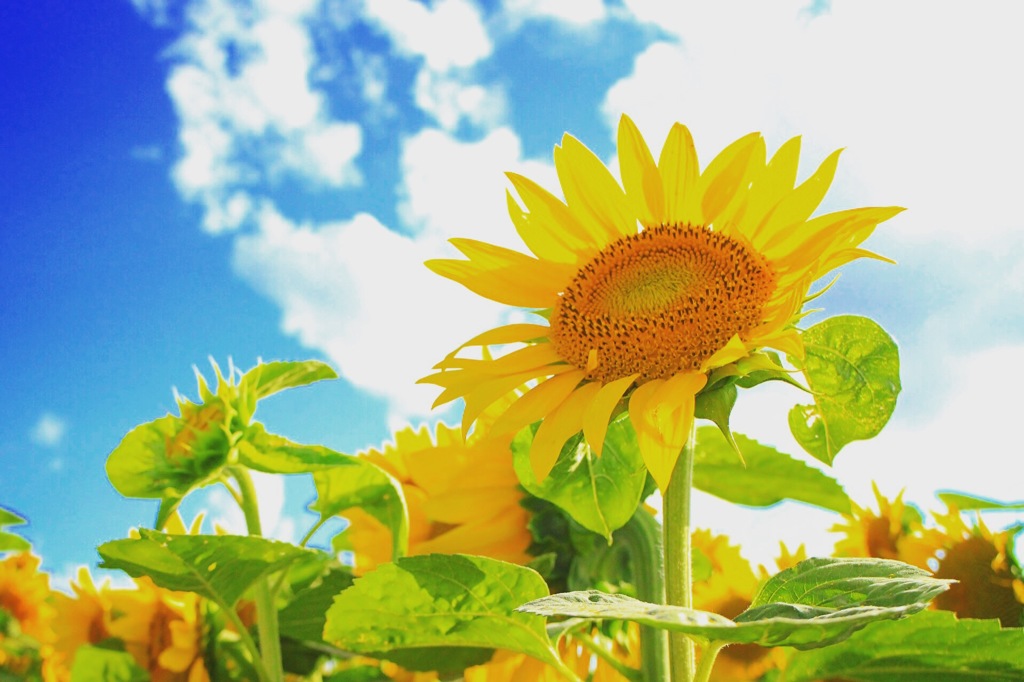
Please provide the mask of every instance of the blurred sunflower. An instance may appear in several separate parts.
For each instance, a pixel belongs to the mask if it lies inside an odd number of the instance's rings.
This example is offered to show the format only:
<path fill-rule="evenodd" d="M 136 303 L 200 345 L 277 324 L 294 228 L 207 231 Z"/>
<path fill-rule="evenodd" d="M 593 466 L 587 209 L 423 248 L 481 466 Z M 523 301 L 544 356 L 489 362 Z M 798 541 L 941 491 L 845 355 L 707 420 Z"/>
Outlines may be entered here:
<path fill-rule="evenodd" d="M 53 629 L 56 612 L 50 602 L 51 593 L 48 575 L 39 571 L 41 559 L 27 551 L 7 556 L 0 564 L 0 673 L 25 674 L 36 665 L 40 658 L 49 658 L 56 635 Z"/>
<path fill-rule="evenodd" d="M 932 513 L 941 529 L 932 531 L 938 542 L 936 578 L 953 579 L 957 581 L 935 599 L 934 606 L 939 609 L 952 611 L 962 618 L 998 618 L 1004 628 L 1024 626 L 1024 572 L 1013 554 L 1013 539 L 1018 527 L 996 532 L 991 531 L 979 516 L 973 526 L 968 526 L 957 508 L 950 506 L 945 514 Z"/>
<path fill-rule="evenodd" d="M 106 623 L 108 635 L 123 641 L 126 649 L 141 667 L 148 671 L 152 682 L 209 682 L 209 675 L 204 662 L 203 631 L 199 597 L 192 593 L 170 591 L 159 587 L 147 578 L 135 579 L 137 589 L 119 589 L 106 591 L 110 606 Z"/>
<path fill-rule="evenodd" d="M 681 123 L 673 126 L 656 162 L 634 123 L 624 115 L 617 130 L 621 186 L 598 158 L 580 142 L 567 134 L 553 152 L 564 202 L 522 175 L 508 174 L 523 206 L 508 193 L 508 211 L 520 237 L 536 257 L 468 238 L 451 241 L 469 260 L 428 260 L 430 269 L 502 304 L 537 309 L 547 323 L 505 325 L 471 338 L 436 365 L 437 372 L 420 380 L 443 388 L 435 404 L 465 399 L 464 430 L 493 402 L 528 381 L 532 384 L 494 425 L 496 433 L 510 433 L 543 418 L 530 454 L 539 481 L 550 471 L 564 442 L 580 430 L 599 455 L 610 417 L 625 402 L 647 466 L 662 491 L 667 487 L 676 460 L 690 433 L 696 395 L 715 377 L 740 375 L 775 365 L 760 349 L 773 349 L 802 358 L 803 344 L 797 326 L 812 283 L 836 268 L 860 257 L 882 258 L 858 247 L 879 223 L 899 213 L 899 208 L 856 208 L 811 218 L 832 181 L 839 154 L 833 152 L 805 182 L 795 185 L 801 139 L 791 138 L 767 161 L 764 140 L 757 132 L 734 141 L 701 171 L 690 132 Z M 522 343 L 527 345 L 496 358 L 459 357 L 464 348 Z"/>
<path fill-rule="evenodd" d="M 485 433 L 486 425 L 466 439 L 459 429 L 439 423 L 432 434 L 428 427 L 406 428 L 395 434 L 393 442 L 361 454 L 401 482 L 409 511 L 409 554 L 460 553 L 484 556 L 519 564 L 526 564 L 533 558 L 527 551 L 533 539 L 528 527 L 529 513 L 519 504 L 524 496 L 513 468 L 508 438 L 491 438 Z M 338 546 L 353 550 L 356 574 L 363 574 L 380 563 L 391 560 L 390 533 L 382 523 L 362 510 L 356 509 L 345 513 L 351 524 L 338 539 Z"/>
<path fill-rule="evenodd" d="M 693 547 L 698 550 L 710 561 L 711 574 L 703 580 L 695 580 L 693 587 L 693 600 L 694 608 L 733 618 L 749 608 L 760 581 L 749 562 L 742 557 L 738 546 L 730 544 L 727 535 L 712 535 L 710 531 L 697 529 L 692 535 Z M 716 659 L 710 678 L 711 682 L 743 682 L 760 679 L 766 672 L 779 668 L 785 657 L 779 648 L 767 648 L 751 644 L 729 645 L 720 651 Z M 800 556 L 801 550 L 794 554 L 784 551 L 778 562 L 781 566 Z"/>
<path fill-rule="evenodd" d="M 903 491 L 891 501 L 882 495 L 873 482 L 873 490 L 878 506 L 878 513 L 867 507 L 862 507 L 853 502 L 851 514 L 843 514 L 843 522 L 835 524 L 830 530 L 845 535 L 835 544 L 834 557 L 871 557 L 898 560 L 925 569 L 931 570 L 929 563 L 938 548 L 935 534 L 926 531 L 921 514 L 914 508 L 903 503 Z"/>
<path fill-rule="evenodd" d="M 102 589 L 97 588 L 87 568 L 82 566 L 78 572 L 76 581 L 71 582 L 73 596 L 58 592 L 53 593 L 53 600 L 57 615 L 54 624 L 56 639 L 54 647 L 56 659 L 62 668 L 66 669 L 69 680 L 76 653 L 81 646 L 99 643 L 110 636 L 107 626 L 110 609 L 110 601 L 107 595 L 109 588 L 105 585 Z"/>

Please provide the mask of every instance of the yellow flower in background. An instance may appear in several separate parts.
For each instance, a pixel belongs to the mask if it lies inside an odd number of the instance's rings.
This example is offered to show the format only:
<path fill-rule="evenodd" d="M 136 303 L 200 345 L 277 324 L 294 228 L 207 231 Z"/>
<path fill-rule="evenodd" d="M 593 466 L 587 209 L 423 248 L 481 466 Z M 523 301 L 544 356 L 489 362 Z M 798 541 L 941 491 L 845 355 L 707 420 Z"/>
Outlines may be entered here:
<path fill-rule="evenodd" d="M 28 551 L 7 556 L 0 563 L 0 623 L 7 619 L 13 619 L 14 623 L 8 625 L 6 629 L 33 639 L 39 646 L 38 655 L 48 659 L 56 636 L 53 629 L 56 612 L 50 602 L 51 593 L 48 575 L 39 571 L 41 559 Z M 34 657 L 9 650 L 5 643 L 6 636 L 4 630 L 0 628 L 0 671 L 23 674 L 31 665 Z"/>
<path fill-rule="evenodd" d="M 519 505 L 523 495 L 513 468 L 508 438 L 493 439 L 476 433 L 465 441 L 460 430 L 440 423 L 433 434 L 427 427 L 403 429 L 396 434 L 393 442 L 361 454 L 401 481 L 409 511 L 409 555 L 462 553 L 485 556 L 523 565 L 532 559 L 527 550 L 533 540 L 528 528 L 529 514 Z M 356 574 L 362 574 L 379 564 L 391 560 L 391 533 L 382 523 L 362 510 L 356 509 L 345 513 L 351 524 L 344 532 L 343 541 L 354 551 Z"/>
<path fill-rule="evenodd" d="M 812 283 L 841 265 L 862 257 L 881 258 L 859 247 L 879 223 L 899 213 L 899 208 L 856 208 L 811 218 L 832 182 L 839 152 L 831 154 L 805 182 L 795 185 L 801 139 L 791 138 L 767 161 L 764 139 L 755 132 L 732 143 L 701 171 L 690 132 L 680 123 L 672 127 L 657 163 L 633 122 L 623 115 L 617 134 L 622 186 L 596 156 L 575 138 L 566 135 L 553 152 L 564 202 L 522 175 L 508 174 L 522 204 L 508 194 L 509 213 L 520 237 L 534 256 L 468 238 L 451 241 L 469 260 L 432 260 L 428 267 L 481 295 L 504 304 L 540 310 L 547 323 L 513 323 L 480 334 L 459 347 L 436 366 L 439 371 L 421 380 L 444 388 L 435 404 L 465 399 L 464 430 L 493 402 L 527 382 L 532 384 L 494 424 L 495 433 L 512 433 L 542 418 L 530 455 L 538 481 L 549 473 L 565 440 L 582 430 L 593 450 L 600 453 L 609 420 L 624 400 L 648 468 L 662 490 L 667 486 L 676 460 L 690 433 L 696 394 L 704 388 L 712 371 L 740 375 L 772 365 L 760 349 L 773 349 L 802 358 L 803 346 L 797 324 Z M 526 344 L 499 357 L 459 357 L 463 348 Z"/>
<path fill-rule="evenodd" d="M 152 682 L 209 682 L 209 676 L 204 663 L 203 636 L 203 625 L 200 613 L 200 598 L 192 593 L 174 592 L 158 587 L 147 578 L 138 578 L 135 589 L 118 589 L 105 592 L 111 604 L 106 625 L 110 635 L 123 641 L 126 649 L 141 667 L 149 672 Z"/>
<path fill-rule="evenodd" d="M 708 578 L 693 582 L 693 600 L 694 608 L 733 618 L 748 609 L 761 581 L 747 560 L 742 557 L 739 546 L 730 544 L 727 535 L 714 535 L 708 530 L 695 530 L 692 537 L 693 547 L 701 552 L 711 562 L 711 573 Z M 716 659 L 710 678 L 711 682 L 742 682 L 758 679 L 768 671 L 778 668 L 785 659 L 783 652 L 777 648 L 766 648 L 751 644 L 729 645 L 721 650 Z M 781 565 L 800 555 L 800 550 L 794 555 L 785 550 L 777 563 Z"/>
<path fill-rule="evenodd" d="M 873 484 L 873 490 L 878 506 L 878 512 L 852 503 L 852 513 L 843 515 L 843 522 L 835 524 L 830 530 L 845 535 L 835 545 L 834 553 L 835 557 L 871 557 L 898 560 L 925 569 L 931 570 L 929 563 L 937 548 L 936 539 L 933 533 L 926 532 L 921 515 L 913 508 L 904 504 L 902 492 L 890 501 L 878 491 L 877 485 Z"/>
<path fill-rule="evenodd" d="M 973 527 L 966 524 L 961 513 L 954 507 L 949 507 L 946 514 L 932 514 L 942 530 L 932 532 L 938 539 L 936 578 L 957 580 L 947 591 L 935 598 L 933 604 L 937 609 L 953 611 L 962 618 L 998 618 L 1003 627 L 1018 627 L 1024 624 L 1024 584 L 1021 567 L 1014 557 L 1012 544 L 1016 529 L 1012 528 L 998 532 L 991 531 L 979 517 Z"/>
<path fill-rule="evenodd" d="M 54 648 L 59 665 L 68 671 L 72 669 L 78 647 L 99 643 L 110 636 L 107 625 L 110 610 L 109 589 L 105 584 L 102 589 L 97 589 L 87 568 L 82 566 L 78 572 L 76 581 L 71 583 L 73 596 L 57 592 L 52 595 L 57 614 L 54 625 L 56 636 Z"/>

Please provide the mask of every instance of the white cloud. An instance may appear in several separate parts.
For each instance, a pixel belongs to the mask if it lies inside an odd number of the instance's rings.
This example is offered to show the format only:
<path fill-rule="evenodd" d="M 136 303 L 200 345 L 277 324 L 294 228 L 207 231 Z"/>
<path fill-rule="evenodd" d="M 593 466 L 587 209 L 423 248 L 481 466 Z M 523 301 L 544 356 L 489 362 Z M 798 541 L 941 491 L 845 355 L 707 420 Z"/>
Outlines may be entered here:
<path fill-rule="evenodd" d="M 498 86 L 487 86 L 471 82 L 464 74 L 456 75 L 452 72 L 439 73 L 424 67 L 418 74 L 414 88 L 414 98 L 418 107 L 429 114 L 446 130 L 455 130 L 463 120 L 485 129 L 495 128 L 504 119 L 506 107 L 504 92 Z"/>
<path fill-rule="evenodd" d="M 366 19 L 380 27 L 391 39 L 396 49 L 405 55 L 423 57 L 428 67 L 436 72 L 458 67 L 468 67 L 491 55 L 493 47 L 479 11 L 473 3 L 466 0 L 441 0 L 429 6 L 415 0 L 375 0 L 364 5 Z"/>
<path fill-rule="evenodd" d="M 553 2 L 542 0 L 505 0 L 503 7 L 506 13 L 517 22 L 530 19 L 544 19 L 555 20 L 580 27 L 599 22 L 606 18 L 607 14 L 604 4 L 602 0 L 560 0 Z"/>
<path fill-rule="evenodd" d="M 316 185 L 340 187 L 359 183 L 361 177 L 354 163 L 362 144 L 360 125 L 331 119 L 324 93 L 312 87 L 310 75 L 319 64 L 307 24 L 319 2 L 263 2 L 247 9 L 225 0 L 196 0 L 187 7 L 188 29 L 168 53 L 176 60 L 166 86 L 180 118 L 179 139 L 183 153 L 172 173 L 179 190 L 187 199 L 201 203 L 207 211 L 203 226 L 212 233 L 238 228 L 248 216 L 237 213 L 242 204 L 226 205 L 238 192 L 261 183 L 273 183 L 284 177 L 296 177 Z"/>
<path fill-rule="evenodd" d="M 859 202 L 906 205 L 910 210 L 900 222 L 898 231 L 913 239 L 939 239 L 967 247 L 988 245 L 988 239 L 1020 233 L 1023 221 L 1011 205 L 1024 179 L 1024 167 L 1016 161 L 1024 154 L 1024 102 L 1008 84 L 1018 79 L 1014 65 L 1024 62 L 1024 46 L 1015 35 L 1019 8 L 1015 2 L 987 3 L 984 10 L 945 3 L 886 3 L 877 1 L 835 0 L 829 12 L 812 18 L 800 3 L 718 2 L 676 4 L 631 0 L 626 4 L 639 16 L 677 34 L 680 42 L 652 44 L 636 61 L 634 73 L 610 89 L 603 108 L 612 122 L 624 111 L 635 117 L 642 129 L 660 143 L 670 121 L 683 120 L 694 131 L 699 147 L 714 149 L 750 130 L 762 130 L 776 146 L 786 136 L 801 133 L 814 152 L 847 146 L 841 170 Z"/>
<path fill-rule="evenodd" d="M 45 412 L 39 418 L 31 430 L 30 435 L 31 442 L 44 447 L 51 448 L 57 447 L 62 443 L 67 432 L 68 426 L 66 420 L 50 412 Z"/>

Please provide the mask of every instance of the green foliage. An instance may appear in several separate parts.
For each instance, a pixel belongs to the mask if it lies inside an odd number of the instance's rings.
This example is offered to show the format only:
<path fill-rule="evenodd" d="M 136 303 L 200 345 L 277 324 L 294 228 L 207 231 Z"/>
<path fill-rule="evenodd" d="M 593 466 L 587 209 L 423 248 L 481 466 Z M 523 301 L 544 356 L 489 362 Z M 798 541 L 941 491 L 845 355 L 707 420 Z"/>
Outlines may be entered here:
<path fill-rule="evenodd" d="M 310 384 L 321 380 L 338 378 L 336 372 L 328 365 L 320 361 L 308 360 L 306 361 L 277 361 L 259 364 L 244 374 L 240 382 L 243 392 L 251 391 L 257 401 L 278 392 L 288 389 Z"/>
<path fill-rule="evenodd" d="M 319 576 L 310 584 L 297 592 L 292 600 L 279 613 L 279 629 L 282 636 L 294 639 L 317 642 L 322 641 L 327 609 L 331 606 L 335 595 L 351 586 L 353 582 L 353 576 L 348 569 L 333 565 L 323 575 Z"/>
<path fill-rule="evenodd" d="M 244 439 L 239 442 L 238 447 L 239 462 L 251 469 L 267 473 L 292 474 L 307 473 L 337 466 L 344 466 L 352 456 L 339 453 L 322 446 L 314 446 L 297 444 L 284 437 L 268 433 L 261 424 L 255 423 L 247 429 Z"/>
<path fill-rule="evenodd" d="M 318 497 L 309 505 L 310 510 L 320 515 L 320 524 L 349 509 L 358 508 L 376 518 L 390 530 L 392 538 L 392 558 L 404 557 L 408 550 L 409 516 L 401 483 L 384 470 L 365 458 L 346 456 L 333 467 L 316 471 L 312 474 Z M 335 538 L 333 549 L 337 551 L 352 549 L 343 533 Z"/>
<path fill-rule="evenodd" d="M 822 679 L 841 679 L 859 682 L 971 682 L 998 680 L 1024 680 L 1024 629 L 1016 628 L 1001 629 L 998 620 L 958 620 L 954 614 L 941 611 L 925 611 L 906 619 L 872 624 L 839 644 L 820 649 L 795 653 L 786 666 L 779 682 L 811 682 Z"/>
<path fill-rule="evenodd" d="M 794 437 L 807 452 L 824 463 L 831 464 L 841 448 L 853 441 L 872 438 L 880 432 L 893 412 L 900 389 L 898 349 L 894 341 L 876 322 L 864 317 L 846 315 L 828 319 L 806 330 L 803 335 L 806 356 L 802 361 L 791 357 L 790 361 L 803 372 L 815 400 L 815 405 L 797 405 L 789 412 L 789 424 Z"/>
<path fill-rule="evenodd" d="M 838 483 L 823 472 L 772 448 L 739 434 L 734 435 L 735 443 L 743 454 L 744 462 L 740 460 L 724 437 L 712 427 L 702 427 L 698 429 L 694 466 L 694 487 L 733 503 L 759 507 L 770 506 L 786 499 L 803 502 L 841 513 L 849 513 L 851 508 L 849 498 Z"/>
<path fill-rule="evenodd" d="M 559 668 L 561 663 L 548 638 L 542 621 L 514 611 L 519 604 L 547 594 L 547 586 L 537 573 L 527 568 L 487 558 L 461 555 L 426 555 L 406 558 L 387 564 L 356 580 L 353 586 L 339 594 L 328 611 L 324 639 L 353 652 L 382 655 L 388 659 L 409 651 L 422 658 L 424 649 L 439 647 L 467 647 L 487 650 L 499 648 L 527 654 Z M 435 652 L 432 658 L 436 663 L 444 658 Z"/>
<path fill-rule="evenodd" d="M 149 674 L 137 664 L 131 655 L 125 651 L 99 646 L 83 645 L 77 649 L 73 666 L 71 672 L 71 682 L 148 682 L 150 678 Z"/>
<path fill-rule="evenodd" d="M 227 608 L 233 607 L 239 598 L 257 581 L 315 552 L 286 543 L 253 536 L 207 535 L 169 535 L 156 531 L 141 529 L 139 539 L 123 539 L 105 543 L 97 549 L 103 559 L 100 568 L 121 569 L 133 577 L 148 576 L 157 585 L 171 590 L 194 592 Z"/>
<path fill-rule="evenodd" d="M 901 618 L 921 610 L 938 594 L 948 588 L 950 581 L 932 578 L 927 572 L 900 562 L 877 559 L 809 559 L 772 577 L 760 589 L 749 608 L 732 620 L 720 615 L 693 609 L 647 603 L 624 596 L 591 591 L 565 593 L 539 599 L 521 606 L 519 610 L 540 615 L 585 618 L 614 618 L 634 621 L 647 626 L 688 634 L 701 642 L 753 643 L 763 646 L 790 646 L 798 648 L 813 648 L 841 641 L 872 622 Z"/>
<path fill-rule="evenodd" d="M 612 533 L 629 521 L 640 502 L 647 474 L 628 415 L 622 414 L 609 424 L 601 456 L 596 457 L 581 434 L 577 434 L 564 445 L 557 461 L 549 476 L 540 483 L 536 481 L 529 459 L 529 451 L 536 428 L 527 426 L 512 441 L 513 461 L 517 475 L 526 490 L 537 497 L 550 501 L 565 511 L 582 526 L 611 540 Z"/>
<path fill-rule="evenodd" d="M 956 507 L 960 512 L 969 511 L 1015 511 L 1024 510 L 1024 501 L 1014 502 L 1002 502 L 983 497 L 953 492 L 941 492 L 936 494 L 943 502 L 952 507 Z"/>
<path fill-rule="evenodd" d="M 24 538 L 15 534 L 0 530 L 0 552 L 15 551 L 22 551 L 30 549 L 32 545 Z M 6 526 L 16 526 L 25 524 L 26 520 L 11 510 L 0 506 L 0 529 Z"/>

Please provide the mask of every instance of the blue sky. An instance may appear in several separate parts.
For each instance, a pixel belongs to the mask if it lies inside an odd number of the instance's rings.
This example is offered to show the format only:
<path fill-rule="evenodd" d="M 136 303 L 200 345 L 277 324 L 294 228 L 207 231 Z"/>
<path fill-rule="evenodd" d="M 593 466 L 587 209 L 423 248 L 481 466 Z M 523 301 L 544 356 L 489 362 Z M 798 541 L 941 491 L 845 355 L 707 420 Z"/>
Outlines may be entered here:
<path fill-rule="evenodd" d="M 276 396 L 257 415 L 272 431 L 350 452 L 384 441 L 395 426 L 428 418 L 433 389 L 414 384 L 446 350 L 509 314 L 423 269 L 422 260 L 451 253 L 445 239 L 464 236 L 517 246 L 505 211 L 503 170 L 518 170 L 556 189 L 550 149 L 567 129 L 612 162 L 615 121 L 629 112 L 655 149 L 676 119 L 691 127 L 703 160 L 741 134 L 760 129 L 773 149 L 793 134 L 804 134 L 804 174 L 835 148 L 847 148 L 825 208 L 899 204 L 909 211 L 882 226 L 868 244 L 901 264 L 853 263 L 823 301 L 827 314 L 862 313 L 880 321 L 902 344 L 904 389 L 893 421 L 881 437 L 843 452 L 833 472 L 858 500 L 870 502 L 870 482 L 934 508 L 933 490 L 949 487 L 1011 500 L 1023 498 L 1017 436 L 1024 343 L 1024 227 L 1017 199 L 1024 182 L 1024 110 L 1013 87 L 1024 52 L 1014 33 L 1020 11 L 1013 2 L 989 2 L 960 10 L 944 3 L 699 1 L 681 9 L 656 0 L 373 1 L 337 0 L 115 0 L 98 6 L 42 0 L 0 8 L 0 377 L 0 503 L 30 517 L 25 532 L 57 575 L 95 559 L 94 546 L 153 520 L 154 504 L 121 499 L 104 479 L 104 458 L 130 428 L 174 409 L 172 386 L 194 397 L 193 364 L 206 371 L 208 356 L 246 369 L 258 359 L 324 358 L 344 379 Z M 798 541 L 806 527 L 827 528 L 834 519 L 791 506 L 749 514 L 704 498 L 696 513 L 769 552 L 775 537 Z M 801 397 L 774 385 L 744 395 L 734 419 L 740 431 L 795 454 L 784 414 Z M 269 520 L 281 537 L 301 531 L 309 489 L 297 480 L 263 482 Z M 230 522 L 225 496 L 212 492 L 193 503 Z"/>

